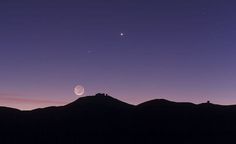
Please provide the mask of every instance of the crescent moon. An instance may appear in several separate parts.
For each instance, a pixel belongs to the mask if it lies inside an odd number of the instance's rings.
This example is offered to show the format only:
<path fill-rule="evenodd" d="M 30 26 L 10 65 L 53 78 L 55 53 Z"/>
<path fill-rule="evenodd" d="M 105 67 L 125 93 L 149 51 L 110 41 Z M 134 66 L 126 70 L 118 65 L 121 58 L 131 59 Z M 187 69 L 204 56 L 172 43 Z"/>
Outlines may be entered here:
<path fill-rule="evenodd" d="M 81 85 L 77 85 L 76 87 L 75 85 L 74 92 L 75 94 L 79 96 L 83 95 L 85 91 L 84 87 Z"/>

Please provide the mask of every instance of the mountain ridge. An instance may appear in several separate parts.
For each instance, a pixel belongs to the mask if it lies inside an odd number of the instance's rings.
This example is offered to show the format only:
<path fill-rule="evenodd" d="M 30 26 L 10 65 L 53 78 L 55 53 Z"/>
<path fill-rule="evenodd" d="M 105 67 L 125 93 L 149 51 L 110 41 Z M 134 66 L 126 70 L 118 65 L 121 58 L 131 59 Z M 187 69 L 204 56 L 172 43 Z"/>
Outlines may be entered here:
<path fill-rule="evenodd" d="M 95 96 L 89 96 L 80 98 L 69 104 L 57 107 L 50 107 L 28 111 L 21 111 L 9 108 L 0 108 L 0 124 L 1 128 L 0 135 L 0 144 L 10 144 L 19 143 L 30 144 L 34 143 L 39 144 L 62 144 L 66 143 L 73 144 L 91 144 L 95 143 L 100 144 L 151 144 L 162 143 L 169 144 L 178 143 L 182 144 L 215 143 L 227 143 L 227 141 L 233 141 L 236 136 L 236 106 L 222 106 L 209 103 L 198 104 L 174 102 L 162 99 L 158 99 L 145 102 L 139 105 L 130 105 L 112 97 L 104 94 L 100 94 Z"/>
<path fill-rule="evenodd" d="M 122 104 L 123 105 L 128 105 L 132 107 L 141 107 L 147 105 L 159 105 L 163 106 L 167 105 L 171 106 L 178 105 L 183 105 L 208 106 L 228 107 L 235 106 L 236 108 L 236 104 L 234 105 L 223 105 L 210 103 L 208 102 L 204 103 L 196 104 L 189 102 L 176 102 L 165 99 L 154 99 L 146 101 L 136 105 L 130 104 L 117 99 L 111 96 L 101 93 L 99 93 L 95 95 L 81 97 L 70 103 L 66 104 L 62 106 L 51 106 L 42 108 L 38 108 L 30 110 L 22 110 L 5 106 L 0 106 L 0 111 L 3 109 L 8 109 L 14 111 L 33 111 L 38 110 L 55 108 L 66 107 L 75 107 L 82 104 L 83 105 L 99 104 L 101 105 L 108 104 L 109 102 Z"/>

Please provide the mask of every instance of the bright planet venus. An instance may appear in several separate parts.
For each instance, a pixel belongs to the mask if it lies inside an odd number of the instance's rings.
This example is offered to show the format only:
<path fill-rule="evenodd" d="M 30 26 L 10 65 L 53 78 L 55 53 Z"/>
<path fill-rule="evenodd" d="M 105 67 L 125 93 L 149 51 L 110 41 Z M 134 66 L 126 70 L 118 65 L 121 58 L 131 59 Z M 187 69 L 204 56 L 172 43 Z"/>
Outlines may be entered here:
<path fill-rule="evenodd" d="M 83 95 L 85 92 L 85 90 L 83 86 L 81 85 L 77 85 L 76 87 L 75 85 L 74 92 L 75 94 L 79 96 Z"/>

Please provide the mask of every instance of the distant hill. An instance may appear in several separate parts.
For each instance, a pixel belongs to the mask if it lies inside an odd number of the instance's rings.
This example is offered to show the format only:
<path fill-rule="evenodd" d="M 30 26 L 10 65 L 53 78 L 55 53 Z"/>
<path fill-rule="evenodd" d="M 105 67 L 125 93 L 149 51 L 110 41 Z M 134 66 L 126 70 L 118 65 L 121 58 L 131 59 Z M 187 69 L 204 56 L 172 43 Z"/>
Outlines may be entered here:
<path fill-rule="evenodd" d="M 236 135 L 236 106 L 224 106 L 207 103 L 197 105 L 190 103 L 178 103 L 162 99 L 158 99 L 145 102 L 136 106 L 128 104 L 104 94 L 98 94 L 94 96 L 83 97 L 67 105 L 59 107 L 51 107 L 29 111 L 22 111 L 10 108 L 0 107 L 0 144 L 12 144 L 16 143 L 29 144 L 173 144 L 178 143 L 182 144 L 217 143 L 234 143 Z"/>
<path fill-rule="evenodd" d="M 111 109 L 126 109 L 134 107 L 134 106 L 129 104 L 116 99 L 104 94 L 95 94 L 97 95 L 93 96 L 82 97 L 75 101 L 65 106 L 67 108 L 75 109 L 86 108 L 93 108 L 97 110 L 102 108 Z"/>

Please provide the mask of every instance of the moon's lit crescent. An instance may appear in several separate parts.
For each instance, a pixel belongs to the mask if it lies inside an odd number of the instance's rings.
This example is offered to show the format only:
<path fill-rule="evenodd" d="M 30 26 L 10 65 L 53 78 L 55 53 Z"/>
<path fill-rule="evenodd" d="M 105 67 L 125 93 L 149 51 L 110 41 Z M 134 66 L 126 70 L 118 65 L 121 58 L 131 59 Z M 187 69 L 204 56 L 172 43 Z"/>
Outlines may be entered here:
<path fill-rule="evenodd" d="M 74 89 L 74 93 L 79 96 L 83 95 L 85 91 L 84 87 L 80 85 L 77 85 Z"/>

